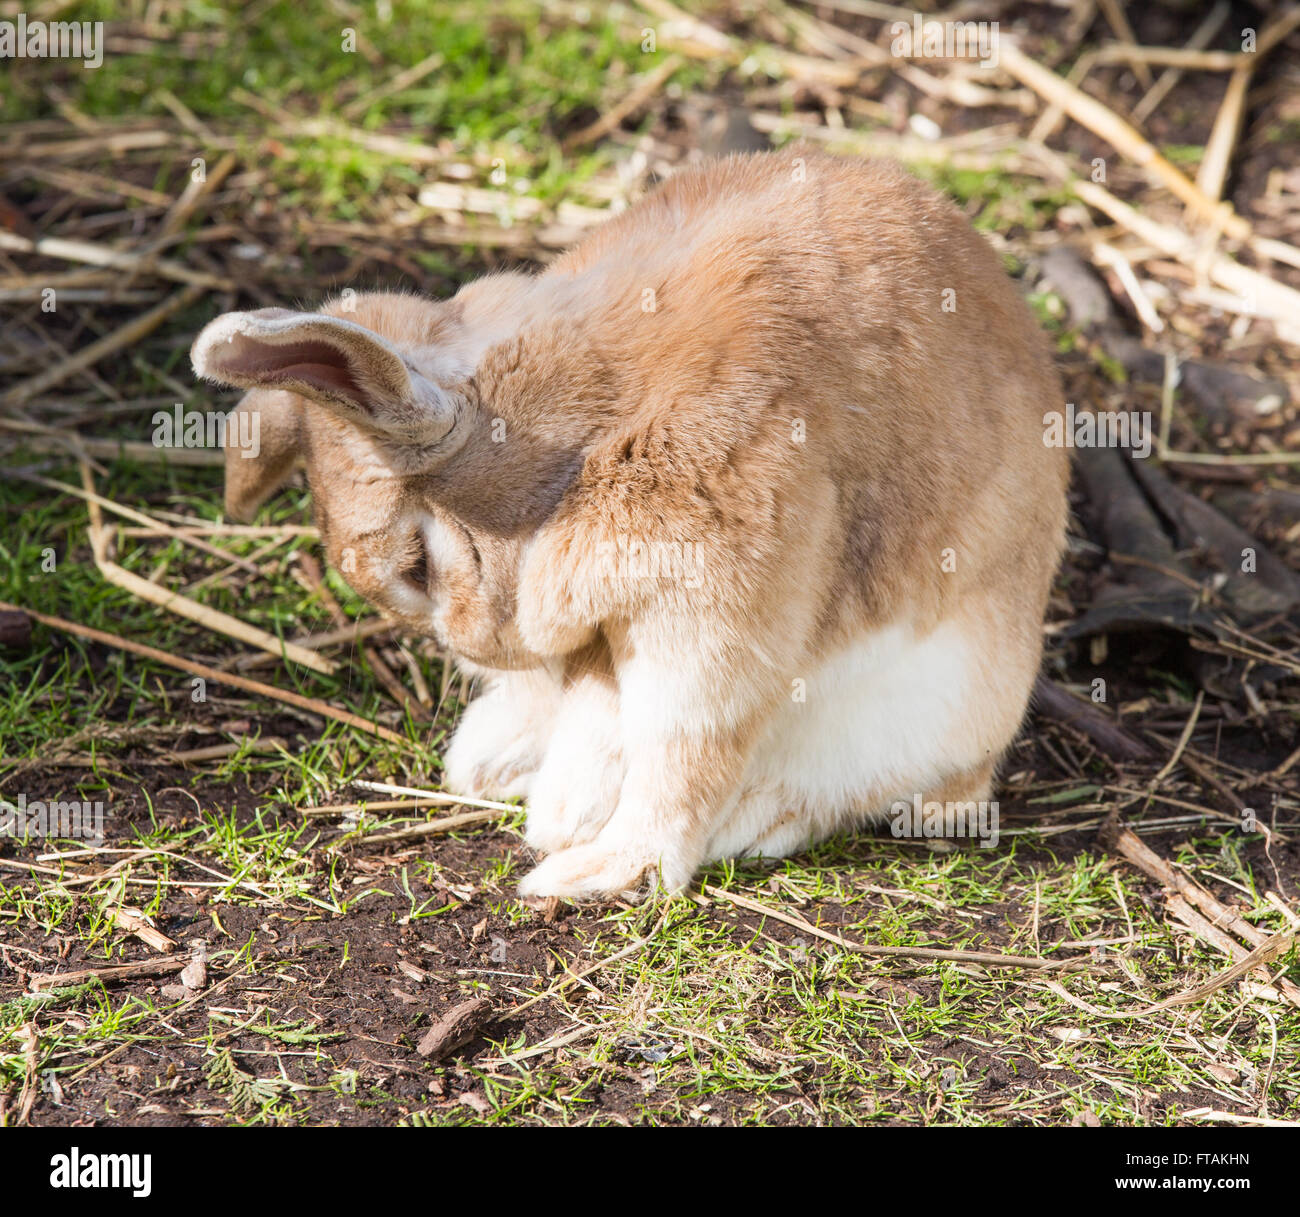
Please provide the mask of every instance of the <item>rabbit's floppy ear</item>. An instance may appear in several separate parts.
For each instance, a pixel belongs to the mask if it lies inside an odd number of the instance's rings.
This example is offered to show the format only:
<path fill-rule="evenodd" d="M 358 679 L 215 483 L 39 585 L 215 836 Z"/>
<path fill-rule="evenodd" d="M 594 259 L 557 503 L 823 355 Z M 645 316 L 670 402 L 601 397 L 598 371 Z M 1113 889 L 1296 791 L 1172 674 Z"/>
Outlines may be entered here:
<path fill-rule="evenodd" d="M 373 331 L 343 318 L 273 308 L 224 314 L 205 326 L 190 352 L 195 371 L 202 378 L 222 384 L 251 389 L 287 389 L 395 443 L 409 465 L 425 467 L 450 454 L 463 441 L 465 401 L 417 372 L 394 346 Z"/>
<path fill-rule="evenodd" d="M 225 513 L 231 520 L 250 522 L 260 505 L 288 481 L 302 453 L 302 435 L 301 401 L 291 393 L 278 391 L 255 391 L 246 395 L 236 408 L 226 429 L 225 460 Z M 244 441 L 250 434 L 257 438 L 252 446 Z M 251 415 L 250 426 L 240 419 L 240 415 Z"/>

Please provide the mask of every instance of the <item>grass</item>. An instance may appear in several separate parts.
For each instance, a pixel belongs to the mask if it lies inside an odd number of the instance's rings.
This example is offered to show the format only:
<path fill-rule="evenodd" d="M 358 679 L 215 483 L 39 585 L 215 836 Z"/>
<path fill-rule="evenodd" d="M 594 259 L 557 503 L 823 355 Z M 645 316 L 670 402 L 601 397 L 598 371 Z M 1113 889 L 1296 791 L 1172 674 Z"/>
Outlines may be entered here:
<path fill-rule="evenodd" d="M 559 155 L 553 132 L 596 116 L 613 80 L 651 69 L 664 57 L 641 49 L 640 32 L 596 5 L 586 25 L 541 22 L 536 2 L 433 4 L 396 0 L 386 21 L 373 14 L 355 27 L 328 6 L 261 4 L 253 21 L 241 7 L 191 3 L 166 6 L 166 38 L 140 53 L 107 54 L 101 67 L 78 78 L 77 107 L 88 117 L 167 116 L 167 95 L 178 98 L 189 110 L 231 131 L 245 153 L 257 146 L 267 112 L 337 121 L 368 131 L 397 128 L 419 143 L 435 132 L 477 162 L 501 168 L 514 188 L 549 202 L 582 183 L 607 156 L 602 150 L 577 158 Z M 288 132 L 277 138 L 270 161 L 276 206 L 308 209 L 317 219 L 364 220 L 390 187 L 419 185 L 422 174 L 399 157 L 368 150 L 349 140 Z M 37 73 L 18 73 L 5 98 L 9 122 L 48 117 L 57 113 Z M 349 108 L 425 58 L 434 46 L 444 62 L 408 89 L 370 101 L 359 113 Z M 80 20 L 104 20 L 110 40 L 123 26 L 123 4 L 102 0 L 77 10 Z M 191 171 L 189 158 L 160 166 L 153 189 L 178 191 Z M 706 73 L 689 65 L 678 77 L 687 86 Z M 344 50 L 344 29 L 356 29 L 355 50 Z M 428 269 L 447 271 L 451 264 L 435 258 Z"/>
<path fill-rule="evenodd" d="M 172 933 L 183 916 L 216 943 L 209 966 L 245 985 L 243 1003 L 210 999 L 207 1009 L 85 985 L 0 1006 L 0 1080 L 20 1083 L 27 1059 L 14 1034 L 25 1024 L 38 1028 L 40 1075 L 73 1091 L 89 1065 L 120 1047 L 166 1064 L 137 1096 L 173 1115 L 192 1110 L 243 1125 L 384 1117 L 414 1124 L 510 1123 L 569 1124 L 623 1120 L 669 1123 L 872 1122 L 967 1125 L 1070 1122 L 1088 1112 L 1106 1124 L 1172 1123 L 1191 1095 L 1254 1109 L 1267 1078 L 1272 1115 L 1300 1113 L 1300 1018 L 1295 1010 L 1257 1013 L 1229 989 L 1216 993 L 1190 1021 L 1180 1011 L 1134 1021 L 1090 1018 L 1077 1004 L 1122 1014 L 1209 976 L 1220 961 L 1174 936 L 1135 875 L 1111 859 L 1078 849 L 1055 853 L 1032 837 L 1015 838 L 1006 850 L 932 853 L 869 837 L 836 840 L 774 867 L 717 868 L 708 883 L 813 913 L 844 937 L 882 945 L 990 946 L 1013 954 L 1093 953 L 1088 971 L 1056 980 L 1073 1000 L 1032 974 L 1001 974 L 958 963 L 884 965 L 709 899 L 574 915 L 572 948 L 547 952 L 565 968 L 615 955 L 662 924 L 646 947 L 601 969 L 591 983 L 552 1000 L 543 1021 L 487 1035 L 482 1051 L 495 1065 L 425 1066 L 420 1080 L 478 1103 L 419 1102 L 377 1084 L 342 1086 L 350 1057 L 334 1055 L 347 1023 L 304 997 L 296 973 L 386 996 L 393 984 L 370 951 L 354 962 L 350 937 L 410 927 L 417 943 L 441 945 L 486 921 L 487 968 L 461 954 L 449 991 L 535 992 L 551 984 L 552 963 L 520 968 L 510 962 L 520 939 L 547 933 L 539 914 L 509 896 L 521 847 L 505 832 L 479 838 L 470 866 L 446 866 L 443 851 L 347 877 L 291 808 L 338 785 L 339 774 L 287 751 L 252 764 L 237 758 L 186 782 L 201 805 L 192 816 L 132 820 L 131 846 L 158 852 L 118 875 L 72 892 L 53 882 L 0 881 L 0 917 L 48 940 L 72 940 L 88 962 L 125 958 L 131 944 L 103 915 L 126 895 Z M 1185 840 L 1177 860 L 1191 870 L 1239 884 L 1249 871 L 1221 837 Z M 322 939 L 284 959 L 266 960 L 266 939 L 318 925 Z M 207 792 L 241 779 L 264 792 L 241 812 L 211 803 Z M 396 1049 L 418 1037 L 423 1006 L 417 1002 L 381 1039 Z M 175 856 L 221 876 L 196 909 L 183 894 L 197 872 Z M 1251 892 L 1259 926 L 1280 930 L 1279 916 Z M 200 1097 L 177 1106 L 175 1079 Z M 378 765 L 380 748 L 357 765 Z"/>
<path fill-rule="evenodd" d="M 1201 983 L 1224 963 L 1170 923 L 1152 885 L 1080 834 L 1038 832 L 1041 805 L 1095 798 L 1104 814 L 1108 773 L 1090 761 L 1085 782 L 1057 775 L 1029 741 L 1015 763 L 1051 776 L 1005 809 L 1021 833 L 996 850 L 928 851 L 867 834 L 834 840 L 775 866 L 715 867 L 706 883 L 790 910 L 857 942 L 1086 957 L 1090 966 L 1070 974 L 997 971 L 960 963 L 874 960 L 708 896 L 547 914 L 513 899 L 514 882 L 529 863 L 519 820 L 378 851 L 355 841 L 379 816 L 340 823 L 303 818 L 303 809 L 348 798 L 351 777 L 436 785 L 441 747 L 462 706 L 455 680 L 432 729 L 395 709 L 358 655 L 331 678 L 280 666 L 268 677 L 398 730 L 399 746 L 215 687 L 198 701 L 190 677 L 164 666 L 39 628 L 30 651 L 0 654 L 0 792 L 108 800 L 117 867 L 92 872 L 67 841 L 52 873 L 28 868 L 58 843 L 0 848 L 0 1124 L 13 1121 L 23 1093 L 36 1086 L 41 1119 L 276 1124 L 384 1121 L 411 1125 L 624 1123 L 1169 1124 L 1197 1106 L 1300 1119 L 1300 1011 L 1247 1000 L 1231 985 L 1198 1004 L 1135 1019 L 1132 1011 Z M 171 31 L 150 53 L 109 54 L 102 69 L 76 76 L 75 106 L 86 116 L 165 115 L 164 90 L 249 152 L 265 126 L 246 96 L 287 115 L 336 117 L 437 45 L 446 62 L 418 84 L 348 117 L 353 126 L 448 140 L 480 170 L 499 157 L 527 192 L 550 201 L 577 190 L 609 153 L 561 157 L 555 135 L 595 114 L 624 79 L 657 63 L 600 7 L 586 25 L 547 22 L 536 4 L 394 4 L 391 22 L 368 21 L 361 33 L 375 56 L 341 51 L 342 18 L 317 6 L 259 4 L 254 21 L 232 6 L 166 5 Z M 229 659 L 224 643 L 102 581 L 90 557 L 85 504 L 17 477 L 0 477 L 0 598 L 193 657 Z M 283 138 L 260 202 L 317 220 L 369 220 L 391 185 L 418 185 L 416 169 L 347 140 Z M 109 917 L 122 902 L 140 909 L 180 942 L 207 941 L 211 986 L 202 994 L 168 998 L 158 982 L 86 983 L 28 994 L 24 972 L 100 965 L 146 955 Z M 293 558 L 316 544 L 296 537 L 259 558 L 261 578 L 206 582 L 196 598 L 283 638 L 334 626 L 325 607 L 293 578 Z M 99 489 L 144 510 L 219 521 L 219 472 L 111 461 Z M 1162 836 L 1185 868 L 1235 892 L 1261 930 L 1286 928 L 1254 881 L 1258 835 Z M 128 398 L 170 394 L 179 379 L 188 405 L 207 399 L 189 384 L 184 355 L 208 308 L 185 313 L 103 371 Z M 1047 224 L 1065 198 L 998 173 L 934 172 L 981 226 L 1001 231 Z M 424 1061 L 413 1049 L 431 1019 L 472 992 L 490 992 L 503 1013 L 461 1057 Z M 118 539 L 117 561 L 179 587 L 218 571 L 221 563 L 173 541 Z M 411 250 L 411 257 L 445 291 L 484 267 L 479 251 Z M 184 768 L 166 761 L 166 749 L 277 736 L 286 744 Z M 10 121 L 54 116 L 37 74 L 16 74 L 6 101 Z M 300 489 L 276 498 L 260 522 L 309 522 L 311 507 Z M 20 448 L 9 460 L 77 485 L 76 466 Z M 190 164 L 161 164 L 153 188 L 177 192 Z M 363 605 L 333 573 L 327 585 L 350 617 Z M 415 657 L 430 688 L 442 683 L 441 660 L 425 652 Z M 240 558 L 257 554 L 264 541 L 226 538 L 221 545 Z M 121 26 L 121 5 L 102 3 L 78 11 Z M 716 83 L 717 68 L 689 66 L 681 85 Z M 138 421 L 124 416 L 105 429 L 138 439 Z M 566 976 L 604 961 L 590 976 L 557 991 Z M 551 992 L 517 1018 L 512 1004 Z M 300 243 L 307 278 L 318 252 Z M 1280 966 L 1300 981 L 1293 952 Z"/>
<path fill-rule="evenodd" d="M 412 0 L 395 0 L 386 21 L 373 8 L 353 25 L 328 6 L 260 3 L 254 15 L 241 7 L 192 3 L 167 6 L 160 17 L 166 33 L 152 47 L 105 55 L 104 64 L 78 80 L 77 107 L 89 117 L 160 116 L 168 112 L 159 95 L 164 89 L 207 120 L 249 119 L 249 107 L 238 99 L 241 89 L 276 107 L 300 100 L 324 114 L 340 113 L 353 101 L 386 85 L 395 73 L 416 64 L 434 47 L 444 60 L 437 70 L 399 94 L 374 100 L 355 121 L 371 129 L 397 122 L 476 143 L 539 141 L 550 115 L 564 116 L 596 103 L 608 85 L 608 72 L 616 62 L 626 71 L 643 70 L 647 59 L 637 40 L 598 6 L 586 26 L 558 26 L 540 22 L 537 2 L 427 4 Z M 35 72 L 14 75 L 9 122 L 56 113 Z M 104 21 L 110 41 L 141 20 L 143 6 L 96 0 L 78 8 L 78 19 Z M 355 29 L 354 49 L 345 49 L 346 29 Z"/>

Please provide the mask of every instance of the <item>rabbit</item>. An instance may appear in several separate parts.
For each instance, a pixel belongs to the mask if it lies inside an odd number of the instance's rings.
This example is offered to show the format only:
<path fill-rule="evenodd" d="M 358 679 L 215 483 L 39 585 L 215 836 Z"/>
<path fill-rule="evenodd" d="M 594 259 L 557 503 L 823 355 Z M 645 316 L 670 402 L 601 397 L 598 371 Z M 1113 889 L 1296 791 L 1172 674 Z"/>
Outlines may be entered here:
<path fill-rule="evenodd" d="M 829 834 L 878 821 L 896 799 L 983 800 L 1023 718 L 1040 662 L 1044 608 L 1065 541 L 1067 453 L 1044 436 L 1063 395 L 1043 336 L 995 254 L 951 204 L 892 164 L 841 160 L 798 146 L 685 168 L 536 274 L 491 273 L 441 303 L 405 293 L 348 294 L 313 313 L 267 308 L 218 316 L 198 336 L 191 356 L 199 378 L 248 391 L 237 408 L 260 416 L 257 457 L 227 449 L 226 512 L 245 520 L 304 462 L 326 555 L 353 588 L 410 630 L 435 637 L 481 684 L 443 758 L 446 788 L 468 796 L 527 800 L 525 839 L 543 858 L 518 884 L 523 897 L 609 898 L 645 890 L 646 881 L 680 892 L 704 864 L 737 857 L 783 857 Z"/>

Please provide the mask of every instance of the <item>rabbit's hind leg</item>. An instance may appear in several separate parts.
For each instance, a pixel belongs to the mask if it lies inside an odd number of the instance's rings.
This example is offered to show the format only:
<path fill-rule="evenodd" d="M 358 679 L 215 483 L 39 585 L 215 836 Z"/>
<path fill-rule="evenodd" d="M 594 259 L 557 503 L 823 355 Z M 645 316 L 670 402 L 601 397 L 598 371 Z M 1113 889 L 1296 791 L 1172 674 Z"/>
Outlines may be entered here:
<path fill-rule="evenodd" d="M 977 765 L 938 781 L 922 795 L 922 803 L 936 802 L 943 803 L 987 802 L 990 798 L 993 781 L 994 765 L 992 760 L 987 760 Z"/>
<path fill-rule="evenodd" d="M 721 812 L 710 841 L 707 856 L 711 862 L 740 857 L 782 857 L 795 852 L 823 834 L 808 816 L 803 798 L 771 783 L 754 783 L 745 786 Z"/>
<path fill-rule="evenodd" d="M 814 807 L 803 796 L 771 785 L 747 787 L 720 821 L 720 827 L 710 844 L 709 857 L 715 861 L 731 857 L 785 858 L 837 832 L 889 821 L 895 802 L 902 801 L 910 809 L 914 800 L 897 793 L 893 798 L 876 791 L 839 808 Z M 994 763 L 988 761 L 938 781 L 920 794 L 921 805 L 940 804 L 979 809 L 989 803 Z"/>
<path fill-rule="evenodd" d="M 997 742 L 988 728 L 973 733 L 971 723 L 984 724 L 970 632 L 953 622 L 918 638 L 909 627 L 892 626 L 864 635 L 808 672 L 803 701 L 783 699 L 758 747 L 752 753 L 738 798 L 718 816 L 708 852 L 711 859 L 745 856 L 784 857 L 830 835 L 889 815 L 895 799 L 912 800 L 917 791 L 927 800 L 986 799 L 992 766 L 990 742 Z"/>

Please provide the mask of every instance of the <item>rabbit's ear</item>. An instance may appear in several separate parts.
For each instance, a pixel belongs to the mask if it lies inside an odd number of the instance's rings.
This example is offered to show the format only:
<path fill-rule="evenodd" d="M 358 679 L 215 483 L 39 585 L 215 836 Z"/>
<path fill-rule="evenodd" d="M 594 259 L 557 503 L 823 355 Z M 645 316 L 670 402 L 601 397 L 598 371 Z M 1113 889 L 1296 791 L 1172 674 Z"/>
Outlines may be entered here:
<path fill-rule="evenodd" d="M 393 345 L 372 331 L 349 320 L 318 314 L 272 308 L 224 314 L 207 325 L 196 339 L 191 354 L 195 372 L 204 379 L 241 388 L 286 390 L 300 395 L 396 443 L 420 464 L 430 464 L 460 445 L 454 441 L 465 403 L 416 371 Z"/>
<path fill-rule="evenodd" d="M 249 523 L 259 507 L 289 480 L 302 453 L 302 432 L 301 401 L 291 393 L 255 391 L 247 394 L 235 409 L 227 426 L 225 446 L 225 513 L 231 520 Z"/>

